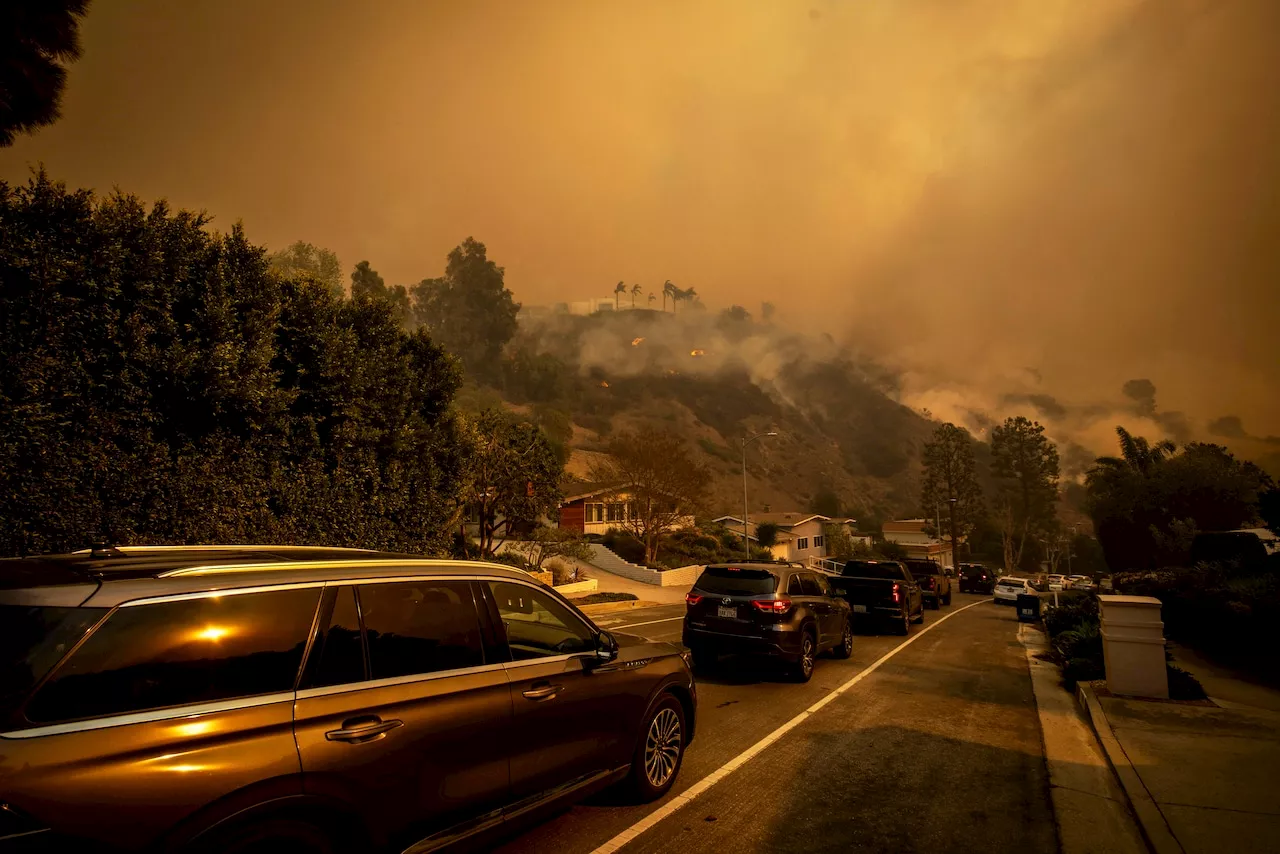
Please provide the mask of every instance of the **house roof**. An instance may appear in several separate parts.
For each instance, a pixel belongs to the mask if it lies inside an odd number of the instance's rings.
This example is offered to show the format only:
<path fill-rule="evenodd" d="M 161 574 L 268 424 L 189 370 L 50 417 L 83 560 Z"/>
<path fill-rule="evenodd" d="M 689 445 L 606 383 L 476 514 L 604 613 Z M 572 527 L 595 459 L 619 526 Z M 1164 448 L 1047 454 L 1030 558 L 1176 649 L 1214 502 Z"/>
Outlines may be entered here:
<path fill-rule="evenodd" d="M 766 513 L 762 512 L 750 514 L 748 522 L 756 526 L 762 523 L 774 523 L 780 528 L 791 528 L 809 521 L 816 519 L 823 522 L 832 521 L 829 517 L 819 514 L 791 513 L 787 512 L 777 513 Z M 712 521 L 720 523 L 734 522 L 741 527 L 742 519 L 735 515 L 726 515 Z"/>
<path fill-rule="evenodd" d="M 898 520 L 888 521 L 883 524 L 883 531 L 887 533 L 889 532 L 900 533 L 922 533 L 926 524 L 926 520 L 922 518 L 920 519 Z"/>
<path fill-rule="evenodd" d="M 585 499 L 623 490 L 631 484 L 612 484 L 601 482 L 584 482 L 570 486 L 575 492 L 571 495 L 567 495 L 563 500 L 562 505 Z"/>

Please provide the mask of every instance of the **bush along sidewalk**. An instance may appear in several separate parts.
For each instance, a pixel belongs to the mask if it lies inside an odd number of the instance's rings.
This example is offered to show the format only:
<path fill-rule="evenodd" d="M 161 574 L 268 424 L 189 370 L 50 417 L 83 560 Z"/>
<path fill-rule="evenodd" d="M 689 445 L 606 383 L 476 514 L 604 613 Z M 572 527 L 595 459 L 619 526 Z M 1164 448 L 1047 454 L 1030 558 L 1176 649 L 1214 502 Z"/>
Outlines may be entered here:
<path fill-rule="evenodd" d="M 1094 594 L 1083 591 L 1061 595 L 1057 606 L 1049 608 L 1044 614 L 1043 622 L 1056 662 L 1062 669 L 1064 687 L 1074 693 L 1078 682 L 1104 679 L 1106 675 L 1098 598 Z M 1204 700 L 1206 696 L 1199 682 L 1189 673 L 1171 664 L 1167 664 L 1170 699 L 1184 701 Z"/>

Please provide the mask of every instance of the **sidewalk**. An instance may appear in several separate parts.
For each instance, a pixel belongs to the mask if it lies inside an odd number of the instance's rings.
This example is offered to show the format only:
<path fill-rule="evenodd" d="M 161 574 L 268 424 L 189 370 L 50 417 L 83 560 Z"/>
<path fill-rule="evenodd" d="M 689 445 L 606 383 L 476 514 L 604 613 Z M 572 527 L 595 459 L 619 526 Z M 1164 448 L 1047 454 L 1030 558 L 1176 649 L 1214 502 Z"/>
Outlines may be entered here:
<path fill-rule="evenodd" d="M 1091 687 L 1082 686 L 1081 699 L 1156 854 L 1209 854 L 1224 851 L 1239 854 L 1280 851 L 1280 723 L 1280 712 L 1233 702 L 1226 708 L 1096 695 Z M 1249 691 L 1270 691 L 1259 686 L 1249 686 Z M 1216 686 L 1205 684 L 1212 697 Z"/>
<path fill-rule="evenodd" d="M 598 583 L 597 592 L 631 593 L 643 602 L 658 604 L 683 604 L 689 588 L 681 587 L 662 587 L 632 580 L 610 573 L 593 565 L 575 561 L 576 565 L 584 572 L 588 578 L 596 579 Z"/>

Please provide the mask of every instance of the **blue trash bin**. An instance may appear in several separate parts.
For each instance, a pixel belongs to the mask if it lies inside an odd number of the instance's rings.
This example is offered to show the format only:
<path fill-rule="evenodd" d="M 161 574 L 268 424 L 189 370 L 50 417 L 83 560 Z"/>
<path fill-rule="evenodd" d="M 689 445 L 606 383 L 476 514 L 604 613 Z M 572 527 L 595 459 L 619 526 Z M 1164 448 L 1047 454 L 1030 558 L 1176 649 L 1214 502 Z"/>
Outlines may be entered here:
<path fill-rule="evenodd" d="M 1025 622 L 1035 622 L 1040 619 L 1041 609 L 1041 600 L 1039 596 L 1032 594 L 1018 594 L 1016 601 L 1016 605 L 1018 620 Z"/>

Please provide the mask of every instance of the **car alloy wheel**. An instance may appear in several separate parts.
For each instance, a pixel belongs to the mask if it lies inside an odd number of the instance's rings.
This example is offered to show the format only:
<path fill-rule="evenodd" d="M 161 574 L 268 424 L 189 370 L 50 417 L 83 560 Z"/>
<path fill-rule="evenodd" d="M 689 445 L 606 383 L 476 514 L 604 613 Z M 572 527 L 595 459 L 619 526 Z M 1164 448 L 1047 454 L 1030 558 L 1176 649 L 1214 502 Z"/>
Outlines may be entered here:
<path fill-rule="evenodd" d="M 646 738 L 644 753 L 644 768 L 648 783 L 656 789 L 665 786 L 675 772 L 679 760 L 682 743 L 682 734 L 680 721 L 675 711 L 667 706 L 659 710 L 652 720 Z"/>
<path fill-rule="evenodd" d="M 812 674 L 815 662 L 815 646 L 811 636 L 807 633 L 802 637 L 800 667 L 800 674 L 803 679 L 807 680 Z"/>
<path fill-rule="evenodd" d="M 847 659 L 851 657 L 853 648 L 853 638 L 852 623 L 851 619 L 846 619 L 840 644 L 832 650 L 833 657 L 840 659 Z"/>
<path fill-rule="evenodd" d="M 908 635 L 910 630 L 911 617 L 910 616 L 909 608 L 904 606 L 902 613 L 901 635 Z"/>

